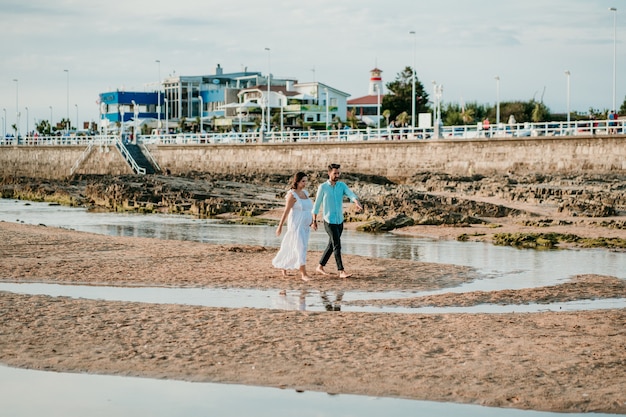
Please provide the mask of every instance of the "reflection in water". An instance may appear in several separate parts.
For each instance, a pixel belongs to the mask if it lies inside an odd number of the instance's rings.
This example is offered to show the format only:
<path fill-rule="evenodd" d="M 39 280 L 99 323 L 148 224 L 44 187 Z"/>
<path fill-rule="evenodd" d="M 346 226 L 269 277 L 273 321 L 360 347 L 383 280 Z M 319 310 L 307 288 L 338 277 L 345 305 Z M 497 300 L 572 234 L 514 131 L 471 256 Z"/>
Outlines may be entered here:
<path fill-rule="evenodd" d="M 483 304 L 470 307 L 423 307 L 419 308 L 369 305 L 353 305 L 359 301 L 379 299 L 403 298 L 423 295 L 427 293 L 386 292 L 379 293 L 352 291 L 347 292 L 337 291 L 333 299 L 332 293 L 322 292 L 310 289 L 301 291 L 241 289 L 201 288 L 124 287 L 116 287 L 35 283 L 16 283 L 0 282 L 0 291 L 5 291 L 22 294 L 43 295 L 89 299 L 166 304 L 179 304 L 212 307 L 239 308 L 265 308 L 287 310 L 332 311 L 392 313 L 438 313 L 500 313 L 550 311 L 573 311 L 618 308 L 623 308 L 626 304 L 625 298 L 585 300 L 557 303 L 541 304 L 505 305 Z"/>
<path fill-rule="evenodd" d="M 341 291 L 337 291 L 334 302 L 331 301 L 326 291 L 320 291 L 320 295 L 326 311 L 341 311 L 341 303 L 343 299 L 344 293 Z"/>

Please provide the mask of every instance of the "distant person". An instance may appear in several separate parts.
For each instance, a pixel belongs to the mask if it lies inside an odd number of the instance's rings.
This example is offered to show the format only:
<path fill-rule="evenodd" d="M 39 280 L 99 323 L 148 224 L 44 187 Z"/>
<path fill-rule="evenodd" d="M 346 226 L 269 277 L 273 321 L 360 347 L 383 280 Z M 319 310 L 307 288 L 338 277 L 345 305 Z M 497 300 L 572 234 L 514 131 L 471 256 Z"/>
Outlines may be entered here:
<path fill-rule="evenodd" d="M 616 113 L 613 109 L 609 114 L 608 116 L 609 122 L 609 128 L 608 132 L 609 134 L 613 134 L 617 133 L 617 128 L 616 130 L 617 121 L 616 123 L 617 117 Z"/>
<path fill-rule="evenodd" d="M 293 177 L 290 184 L 290 189 L 287 193 L 285 199 L 285 207 L 276 231 L 276 236 L 281 236 L 283 225 L 287 220 L 287 230 L 281 244 L 280 250 L 272 261 L 273 267 L 282 269 L 283 276 L 287 276 L 287 270 L 295 269 L 300 271 L 302 281 L 308 281 L 311 279 L 306 270 L 306 257 L 310 232 L 310 228 L 313 222 L 311 211 L 313 207 L 313 203 L 309 197 L 309 193 L 305 190 L 307 179 L 306 173 L 298 172 Z"/>
<path fill-rule="evenodd" d="M 338 272 L 341 278 L 347 278 L 352 275 L 345 272 L 342 260 L 341 251 L 341 237 L 343 230 L 344 217 L 343 216 L 343 199 L 346 195 L 356 206 L 357 210 L 363 209 L 355 195 L 344 182 L 339 181 L 340 173 L 340 164 L 330 164 L 328 167 L 328 175 L 329 179 L 325 182 L 319 185 L 313 209 L 313 228 L 317 231 L 317 218 L 321 205 L 323 208 L 323 217 L 324 227 L 329 237 L 328 245 L 323 253 L 316 271 L 323 275 L 329 275 L 324 269 L 331 255 L 334 254 Z"/>
<path fill-rule="evenodd" d="M 489 118 L 485 118 L 482 123 L 482 129 L 483 129 L 485 133 L 485 137 L 489 137 L 490 135 L 489 128 L 490 130 L 490 123 Z"/>
<path fill-rule="evenodd" d="M 509 125 L 513 125 L 517 123 L 517 122 L 514 115 L 512 113 L 509 117 L 508 122 Z"/>

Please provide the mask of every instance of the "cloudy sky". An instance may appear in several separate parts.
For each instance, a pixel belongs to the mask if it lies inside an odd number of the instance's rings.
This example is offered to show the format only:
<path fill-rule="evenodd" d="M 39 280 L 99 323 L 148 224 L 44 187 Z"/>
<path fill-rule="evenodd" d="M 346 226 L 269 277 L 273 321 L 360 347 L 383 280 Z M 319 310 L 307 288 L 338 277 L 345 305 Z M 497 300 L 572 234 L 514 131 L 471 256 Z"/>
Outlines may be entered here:
<path fill-rule="evenodd" d="M 623 102 L 626 94 L 626 67 L 626 0 L 529 0 L 521 1 L 483 0 L 479 2 L 463 0 L 316 0 L 307 2 L 292 0 L 221 0 L 105 0 L 0 0 L 0 25 L 2 32 L 0 71 L 0 107 L 6 109 L 7 131 L 16 119 L 16 102 L 21 114 L 21 131 L 25 130 L 27 106 L 31 129 L 34 120 L 49 119 L 51 111 L 55 122 L 68 114 L 75 125 L 77 109 L 80 121 L 98 118 L 97 94 L 115 89 L 146 91 L 153 90 L 159 78 L 170 74 L 189 75 L 213 74 L 218 63 L 227 72 L 247 70 L 297 78 L 300 82 L 321 81 L 355 97 L 367 94 L 369 71 L 376 66 L 383 70 L 384 82 L 392 81 L 405 66 L 415 66 L 418 78 L 430 92 L 434 81 L 443 86 L 443 103 L 473 102 L 495 104 L 498 75 L 500 101 L 542 99 L 554 113 L 567 111 L 567 69 L 570 73 L 570 108 L 585 113 L 589 108 L 610 109 L 613 99 L 613 24 L 616 17 L 617 37 L 617 107 Z"/>

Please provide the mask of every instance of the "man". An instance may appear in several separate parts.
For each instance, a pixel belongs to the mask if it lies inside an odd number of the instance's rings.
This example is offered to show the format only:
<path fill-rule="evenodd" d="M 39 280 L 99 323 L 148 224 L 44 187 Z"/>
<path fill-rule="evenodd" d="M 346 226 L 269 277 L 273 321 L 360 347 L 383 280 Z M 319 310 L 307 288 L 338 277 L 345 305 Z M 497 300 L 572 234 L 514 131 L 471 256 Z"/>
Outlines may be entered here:
<path fill-rule="evenodd" d="M 341 244 L 340 240 L 343 229 L 343 199 L 345 195 L 356 205 L 357 211 L 362 210 L 362 207 L 358 200 L 356 195 L 352 192 L 344 182 L 339 181 L 340 173 L 340 164 L 331 164 L 327 167 L 329 180 L 319 185 L 313 209 L 313 228 L 317 231 L 317 217 L 320 210 L 320 206 L 323 206 L 323 217 L 324 227 L 329 237 L 329 242 L 322 256 L 316 271 L 323 275 L 329 275 L 324 269 L 330 257 L 331 253 L 334 254 L 340 278 L 346 278 L 353 276 L 345 271 L 342 261 L 341 252 Z"/>

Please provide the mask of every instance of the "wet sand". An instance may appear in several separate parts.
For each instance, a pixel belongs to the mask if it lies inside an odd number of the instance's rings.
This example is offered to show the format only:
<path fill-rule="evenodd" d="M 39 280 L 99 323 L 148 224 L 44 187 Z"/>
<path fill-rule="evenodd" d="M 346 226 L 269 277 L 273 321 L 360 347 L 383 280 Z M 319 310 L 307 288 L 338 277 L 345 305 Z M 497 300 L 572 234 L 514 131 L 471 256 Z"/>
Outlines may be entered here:
<path fill-rule="evenodd" d="M 259 385 L 337 393 L 348 393 L 564 412 L 605 412 L 626 414 L 626 309 L 596 311 L 492 314 L 402 314 L 292 311 L 261 309 L 234 309 L 89 300 L 22 295 L 0 292 L 0 363 L 36 369 Z M 285 279 L 270 265 L 276 249 L 253 246 L 221 245 L 98 235 L 60 229 L 0 222 L 0 281 L 103 285 L 242 288 L 386 291 L 418 291 L 456 286 L 475 277 L 471 268 L 407 261 L 345 256 L 345 263 L 355 277 L 347 280 L 316 275 L 312 282 L 301 282 L 294 273 Z M 463 305 L 482 302 L 501 303 L 551 302 L 580 299 L 626 297 L 624 281 L 611 277 L 581 276 L 558 286 L 533 289 L 441 295 L 430 299 L 419 297 L 406 300 L 407 305 Z M 319 253 L 310 253 L 308 269 L 312 272 Z"/>

